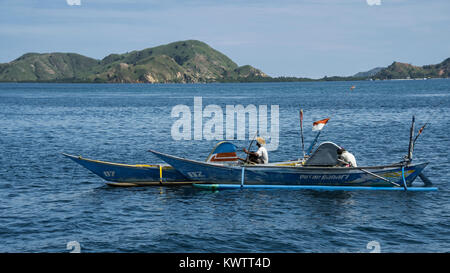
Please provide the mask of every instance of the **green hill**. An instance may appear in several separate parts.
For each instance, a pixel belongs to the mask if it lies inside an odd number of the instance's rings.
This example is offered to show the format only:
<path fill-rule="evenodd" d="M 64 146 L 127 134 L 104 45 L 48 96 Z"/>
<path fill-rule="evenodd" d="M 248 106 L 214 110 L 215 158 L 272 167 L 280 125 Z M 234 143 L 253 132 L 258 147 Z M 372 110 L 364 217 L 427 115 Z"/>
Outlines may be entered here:
<path fill-rule="evenodd" d="M 0 81 L 29 82 L 29 81 L 84 82 L 135 83 L 191 83 L 202 82 L 253 81 L 269 77 L 261 71 L 248 65 L 240 67 L 225 55 L 202 42 L 193 40 L 175 42 L 169 44 L 123 54 L 111 54 L 101 60 L 97 60 L 73 53 L 47 53 L 43 54 L 33 53 L 28 53 L 9 63 L 0 64 Z"/>
<path fill-rule="evenodd" d="M 435 65 L 415 66 L 410 64 L 397 62 L 393 62 L 390 66 L 381 70 L 372 77 L 375 79 L 394 79 L 433 78 L 443 78 L 450 77 L 450 58 L 448 58 L 441 63 Z"/>
<path fill-rule="evenodd" d="M 69 53 L 48 53 L 44 54 L 32 53 L 28 53 L 7 64 L 0 64 L 0 81 L 52 81 L 66 79 L 76 79 L 81 77 L 94 66 L 98 64 L 97 60 L 77 54 Z"/>
<path fill-rule="evenodd" d="M 86 82 L 109 83 L 186 83 L 227 82 L 276 82 L 299 81 L 338 81 L 372 79 L 440 78 L 450 77 L 450 58 L 436 65 L 415 66 L 406 63 L 394 62 L 386 68 L 377 68 L 348 77 L 326 77 L 319 79 L 314 79 L 291 77 L 282 77 L 272 78 L 261 71 L 249 65 L 239 66 L 228 57 L 203 42 L 194 40 L 186 40 L 122 54 L 111 54 L 102 59 L 98 60 L 73 53 L 28 53 L 8 63 L 0 64 L 0 82 Z"/>

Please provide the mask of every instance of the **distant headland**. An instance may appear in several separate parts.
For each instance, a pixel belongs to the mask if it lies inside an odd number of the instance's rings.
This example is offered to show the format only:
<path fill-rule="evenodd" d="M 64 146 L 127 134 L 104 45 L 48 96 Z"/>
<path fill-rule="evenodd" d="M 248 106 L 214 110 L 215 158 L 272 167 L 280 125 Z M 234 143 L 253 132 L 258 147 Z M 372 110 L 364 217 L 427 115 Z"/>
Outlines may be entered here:
<path fill-rule="evenodd" d="M 347 77 L 337 76 L 314 79 L 299 77 L 271 77 L 260 70 L 249 65 L 239 66 L 228 57 L 203 42 L 195 40 L 186 40 L 122 54 L 111 54 L 100 60 L 73 53 L 28 53 L 8 63 L 0 63 L 0 82 L 33 82 L 102 83 L 198 83 L 221 82 L 286 82 L 309 81 L 337 81 L 366 80 L 446 78 L 450 77 L 450 57 L 437 65 L 414 66 L 406 63 L 394 62 L 388 67 L 379 67 Z"/>

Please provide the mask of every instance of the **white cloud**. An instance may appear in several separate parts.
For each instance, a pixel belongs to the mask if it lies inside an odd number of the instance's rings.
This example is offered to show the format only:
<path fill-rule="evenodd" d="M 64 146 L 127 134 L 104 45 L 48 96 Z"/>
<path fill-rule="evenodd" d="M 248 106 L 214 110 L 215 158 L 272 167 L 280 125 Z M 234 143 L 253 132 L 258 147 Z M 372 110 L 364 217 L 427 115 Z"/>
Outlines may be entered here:
<path fill-rule="evenodd" d="M 81 4 L 81 0 L 66 0 L 67 4 L 71 6 L 75 5 L 80 6 Z"/>
<path fill-rule="evenodd" d="M 381 5 L 381 0 L 366 0 L 368 5 L 372 6 L 375 5 Z"/>

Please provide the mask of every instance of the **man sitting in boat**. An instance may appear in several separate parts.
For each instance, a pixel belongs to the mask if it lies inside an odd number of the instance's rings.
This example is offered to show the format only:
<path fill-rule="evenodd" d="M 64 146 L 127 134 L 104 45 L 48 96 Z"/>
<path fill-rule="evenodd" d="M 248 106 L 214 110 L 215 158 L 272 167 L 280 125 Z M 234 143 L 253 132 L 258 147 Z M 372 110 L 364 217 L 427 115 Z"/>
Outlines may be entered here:
<path fill-rule="evenodd" d="M 247 154 L 249 155 L 249 161 L 258 164 L 267 164 L 268 162 L 268 153 L 265 147 L 264 146 L 266 143 L 264 139 L 265 138 L 259 137 L 256 138 L 258 149 L 256 152 L 252 152 L 248 151 L 244 148 L 243 151 Z"/>
<path fill-rule="evenodd" d="M 339 148 L 337 151 L 338 157 L 338 161 L 341 163 L 338 165 L 342 166 L 349 167 L 357 167 L 356 159 L 355 159 L 354 155 L 347 151 L 343 148 Z"/>

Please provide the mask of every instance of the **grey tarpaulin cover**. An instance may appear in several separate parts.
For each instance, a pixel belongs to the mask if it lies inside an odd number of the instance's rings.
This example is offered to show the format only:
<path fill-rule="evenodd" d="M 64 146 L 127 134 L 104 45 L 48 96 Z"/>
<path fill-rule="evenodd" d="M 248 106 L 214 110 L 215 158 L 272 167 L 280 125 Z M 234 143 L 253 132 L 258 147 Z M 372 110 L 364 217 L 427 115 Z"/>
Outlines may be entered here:
<path fill-rule="evenodd" d="M 305 163 L 304 165 L 309 166 L 334 166 L 338 164 L 338 156 L 337 151 L 340 147 L 334 143 L 330 142 L 322 142 L 310 157 Z"/>

